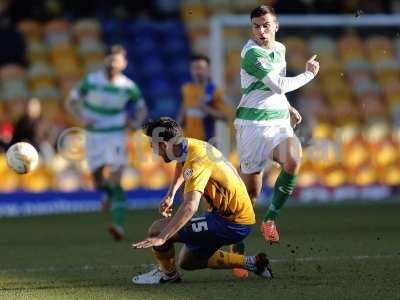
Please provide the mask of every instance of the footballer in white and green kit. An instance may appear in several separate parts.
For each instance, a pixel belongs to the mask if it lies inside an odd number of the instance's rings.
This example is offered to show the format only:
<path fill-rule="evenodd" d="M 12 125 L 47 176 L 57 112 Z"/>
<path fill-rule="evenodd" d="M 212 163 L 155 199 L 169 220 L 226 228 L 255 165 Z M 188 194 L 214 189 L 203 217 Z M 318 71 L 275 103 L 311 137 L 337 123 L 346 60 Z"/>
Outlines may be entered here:
<path fill-rule="evenodd" d="M 294 189 L 301 162 L 301 145 L 298 139 L 294 134 L 292 126 L 301 122 L 301 116 L 288 102 L 285 93 L 298 89 L 312 80 L 318 72 L 319 64 L 313 56 L 306 64 L 305 72 L 293 77 L 286 77 L 285 46 L 275 40 L 275 34 L 279 28 L 277 18 L 272 8 L 265 4 L 254 9 L 251 13 L 252 38 L 245 45 L 241 53 L 241 85 L 242 97 L 237 109 L 235 123 L 238 155 L 240 162 L 241 175 L 245 183 L 249 194 L 254 204 L 261 192 L 262 184 L 262 175 L 267 163 L 271 159 L 279 163 L 282 168 L 281 172 L 275 184 L 268 211 L 264 218 L 262 229 L 265 240 L 272 242 L 279 242 L 279 237 L 275 223 L 276 216 Z"/>
<path fill-rule="evenodd" d="M 71 112 L 85 125 L 86 137 L 86 156 L 89 168 L 93 176 L 96 187 L 104 192 L 104 197 L 102 205 L 103 209 L 108 209 L 111 205 L 112 222 L 109 226 L 109 230 L 116 240 L 122 239 L 124 235 L 124 224 L 125 196 L 120 183 L 122 170 L 128 164 L 127 141 L 127 125 L 137 124 L 133 127 L 139 127 L 146 116 L 146 105 L 136 84 L 122 73 L 127 64 L 125 50 L 119 46 L 114 46 L 106 59 L 104 69 L 86 75 L 76 88 L 71 91 L 68 103 Z M 103 170 L 107 165 L 111 176 L 106 180 L 103 176 Z M 137 111 L 135 120 L 132 119 L 133 113 Z"/>

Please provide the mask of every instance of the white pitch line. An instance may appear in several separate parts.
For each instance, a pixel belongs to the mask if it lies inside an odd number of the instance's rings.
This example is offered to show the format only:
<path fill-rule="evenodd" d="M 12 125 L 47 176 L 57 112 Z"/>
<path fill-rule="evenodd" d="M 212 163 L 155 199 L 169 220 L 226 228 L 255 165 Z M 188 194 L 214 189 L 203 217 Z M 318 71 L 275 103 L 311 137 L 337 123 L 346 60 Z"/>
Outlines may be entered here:
<path fill-rule="evenodd" d="M 124 264 L 126 265 L 88 265 L 71 267 L 67 268 L 63 267 L 56 267 L 52 266 L 48 267 L 17 268 L 4 269 L 0 270 L 0 274 L 11 273 L 24 273 L 53 272 L 59 272 L 64 271 L 68 272 L 72 271 L 83 272 L 99 270 L 114 269 L 134 269 L 139 267 L 137 266 Z M 396 257 L 400 259 L 400 255 L 390 254 L 388 255 L 367 255 L 345 256 L 321 257 L 295 257 L 291 258 L 269 259 L 273 263 L 284 263 L 296 261 L 297 262 L 329 261 L 350 259 L 355 260 L 378 259 L 387 259 Z M 154 264 L 143 264 L 139 266 L 145 268 L 150 266 Z"/>
<path fill-rule="evenodd" d="M 400 256 L 392 254 L 389 255 L 371 255 L 373 256 L 367 255 L 345 256 L 322 257 L 293 257 L 293 259 L 288 258 L 280 259 L 271 259 L 269 260 L 273 263 L 280 263 L 296 261 L 300 262 L 317 261 L 326 261 L 337 260 L 350 259 L 355 260 L 376 259 L 384 259 L 393 258 L 398 256 L 400 259 Z"/>

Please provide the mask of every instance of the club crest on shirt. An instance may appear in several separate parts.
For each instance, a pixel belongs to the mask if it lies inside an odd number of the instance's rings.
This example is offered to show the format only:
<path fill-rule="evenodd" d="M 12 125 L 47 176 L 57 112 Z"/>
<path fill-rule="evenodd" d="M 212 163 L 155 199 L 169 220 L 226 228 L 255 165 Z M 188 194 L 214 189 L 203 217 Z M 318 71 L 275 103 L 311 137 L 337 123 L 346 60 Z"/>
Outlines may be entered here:
<path fill-rule="evenodd" d="M 193 172 L 194 171 L 190 168 L 188 168 L 184 170 L 183 173 L 184 180 L 188 180 L 191 176 Z"/>
<path fill-rule="evenodd" d="M 255 66 L 260 69 L 266 69 L 268 65 L 268 62 L 266 58 L 258 58 L 256 61 Z"/>

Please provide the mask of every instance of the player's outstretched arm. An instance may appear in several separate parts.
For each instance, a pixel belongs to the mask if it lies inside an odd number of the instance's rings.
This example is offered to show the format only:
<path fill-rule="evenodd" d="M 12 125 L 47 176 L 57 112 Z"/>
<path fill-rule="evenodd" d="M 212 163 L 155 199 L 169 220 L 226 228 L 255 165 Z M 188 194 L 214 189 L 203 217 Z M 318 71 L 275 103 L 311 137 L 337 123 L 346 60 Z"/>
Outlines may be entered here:
<path fill-rule="evenodd" d="M 309 82 L 315 77 L 319 70 L 319 62 L 315 60 L 317 55 L 312 56 L 306 63 L 306 71 L 294 77 L 284 77 L 274 72 L 271 72 L 266 75 L 263 80 L 266 85 L 271 88 L 272 91 L 279 94 L 282 94 L 293 91 L 300 88 Z"/>
<path fill-rule="evenodd" d="M 197 212 L 202 194 L 202 193 L 197 191 L 193 191 L 185 194 L 184 199 L 177 212 L 170 220 L 167 225 L 161 233 L 156 237 L 152 238 L 148 238 L 140 242 L 133 244 L 132 247 L 137 249 L 163 245 L 166 241 L 176 234 L 193 216 Z"/>
<path fill-rule="evenodd" d="M 171 208 L 176 193 L 184 181 L 184 179 L 182 173 L 182 164 L 178 162 L 177 161 L 174 177 L 171 183 L 168 191 L 165 197 L 161 200 L 159 208 L 161 215 L 165 217 L 170 217 L 172 214 L 172 208 Z"/>

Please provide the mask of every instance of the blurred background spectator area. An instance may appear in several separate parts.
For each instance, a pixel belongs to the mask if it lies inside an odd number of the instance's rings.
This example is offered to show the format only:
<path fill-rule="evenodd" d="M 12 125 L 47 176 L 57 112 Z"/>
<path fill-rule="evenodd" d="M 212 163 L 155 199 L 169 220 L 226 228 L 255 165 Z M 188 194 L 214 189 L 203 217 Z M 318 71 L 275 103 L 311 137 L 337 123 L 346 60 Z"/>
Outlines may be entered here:
<path fill-rule="evenodd" d="M 214 14 L 248 14 L 249 10 L 261 3 L 273 4 L 278 14 L 342 13 L 351 14 L 356 18 L 375 13 L 397 13 L 400 7 L 396 1 L 224 1 L 184 1 L 162 0 L 138 4 L 127 1 L 49 1 L 0 1 L 0 36 L 3 45 L 0 51 L 0 148 L 4 151 L 0 155 L 0 191 L 7 192 L 21 189 L 38 192 L 51 189 L 68 191 L 92 188 L 85 160 L 67 160 L 56 151 L 57 139 L 63 130 L 78 125 L 64 110 L 63 102 L 70 89 L 87 73 L 101 68 L 107 47 L 117 42 L 127 48 L 129 64 L 125 74 L 138 84 L 150 109 L 150 118 L 165 115 L 175 117 L 181 106 L 181 85 L 189 80 L 189 58 L 192 53 L 211 54 L 209 23 Z M 298 133 L 308 145 L 304 152 L 304 161 L 299 179 L 299 187 L 319 185 L 333 187 L 351 184 L 362 185 L 381 184 L 395 186 L 400 184 L 400 86 L 399 82 L 400 34 L 396 30 L 340 28 L 322 31 L 308 30 L 293 31 L 282 28 L 276 38 L 287 46 L 288 75 L 293 75 L 303 71 L 305 61 L 316 52 L 322 66 L 318 79 L 290 96 L 290 102 L 302 112 L 305 123 Z M 127 190 L 139 187 L 155 189 L 167 186 L 172 175 L 173 166 L 167 165 L 152 155 L 146 140 L 139 132 L 134 132 L 129 142 L 130 164 L 123 175 L 123 185 Z M 40 149 L 42 160 L 40 167 L 30 175 L 18 176 L 8 169 L 4 154 L 9 144 L 16 141 L 16 135 L 28 140 L 18 132 L 18 123 L 27 118 L 33 122 L 30 141 Z M 224 73 L 226 102 L 234 107 L 240 99 L 239 73 L 241 48 L 249 36 L 249 29 L 237 27 L 224 29 L 225 65 Z M 39 100 L 39 116 L 32 121 L 29 117 L 29 104 Z M 273 167 L 265 179 L 267 183 L 273 183 L 279 169 Z M 237 167 L 237 158 L 234 150 L 229 157 Z"/>

